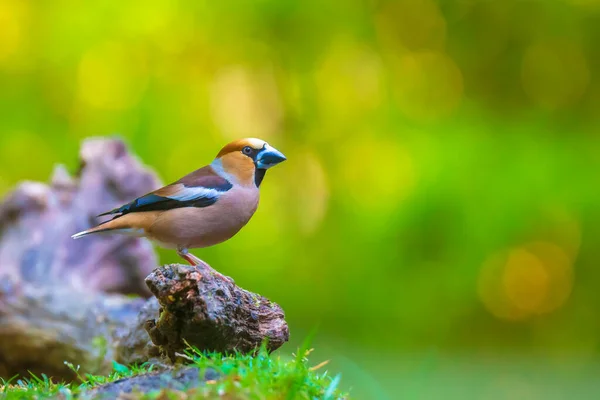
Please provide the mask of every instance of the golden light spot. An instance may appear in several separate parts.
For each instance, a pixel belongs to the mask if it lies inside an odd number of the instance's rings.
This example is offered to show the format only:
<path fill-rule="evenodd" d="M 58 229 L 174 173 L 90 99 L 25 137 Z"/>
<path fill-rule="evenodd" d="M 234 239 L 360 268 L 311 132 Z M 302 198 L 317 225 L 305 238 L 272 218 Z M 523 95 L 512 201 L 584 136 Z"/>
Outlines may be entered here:
<path fill-rule="evenodd" d="M 531 313 L 540 309 L 547 295 L 550 278 L 544 266 L 536 256 L 524 249 L 518 248 L 509 252 L 508 259 L 504 267 L 503 276 L 503 285 L 507 298 L 515 307 L 526 312 Z"/>
<path fill-rule="evenodd" d="M 357 113 L 375 109 L 381 102 L 383 86 L 381 59 L 368 47 L 349 42 L 341 41 L 332 48 L 327 57 L 317 72 L 317 87 L 319 98 L 323 105 L 328 111 L 329 118 L 337 116 L 344 118 L 355 118 Z"/>
<path fill-rule="evenodd" d="M 548 286 L 546 291 L 544 300 L 539 306 L 535 312 L 539 314 L 544 314 L 549 313 L 557 309 L 563 305 L 571 295 L 573 284 L 573 261 L 562 248 L 552 243 L 539 241 L 527 244 L 527 249 L 536 256 L 543 266 L 549 278 Z"/>
<path fill-rule="evenodd" d="M 0 62 L 1 62 L 17 52 L 23 41 L 23 36 L 27 28 L 24 24 L 28 13 L 26 6 L 27 2 L 15 0 L 4 0 L 0 2 Z"/>
<path fill-rule="evenodd" d="M 220 71 L 215 78 L 210 92 L 211 110 L 213 120 L 219 129 L 227 138 L 232 139 L 243 137 L 259 137 L 265 140 L 269 139 L 278 131 L 283 112 L 279 97 L 276 82 L 271 72 L 265 69 L 259 72 L 253 72 L 241 66 L 237 66 Z"/>
<path fill-rule="evenodd" d="M 293 158 L 297 161 L 294 163 L 295 169 L 294 174 L 297 180 L 303 182 L 295 193 L 295 197 L 296 201 L 293 203 L 296 208 L 300 230 L 307 235 L 313 233 L 320 225 L 326 214 L 329 197 L 329 188 L 326 171 L 317 155 L 311 152 L 296 153 Z"/>
<path fill-rule="evenodd" d="M 521 75 L 522 85 L 525 92 L 534 102 L 543 107 L 551 110 L 567 106 L 577 102 L 585 92 L 590 80 L 590 73 L 587 61 L 580 48 L 576 43 L 565 40 L 556 40 L 554 41 L 540 42 L 528 48 L 523 59 Z"/>
<path fill-rule="evenodd" d="M 93 107 L 108 109 L 126 109 L 136 104 L 145 90 L 147 78 L 147 68 L 145 55 L 132 48 L 128 48 L 121 43 L 107 42 L 95 47 L 88 51 L 81 60 L 78 73 L 79 95 L 82 100 Z"/>
<path fill-rule="evenodd" d="M 481 300 L 489 311 L 498 318 L 510 320 L 520 320 L 536 315 L 550 313 L 564 304 L 570 295 L 573 283 L 572 268 L 572 262 L 563 250 L 554 244 L 545 242 L 532 242 L 520 247 L 492 255 L 484 263 L 481 270 L 478 283 L 478 292 Z"/>
<path fill-rule="evenodd" d="M 508 257 L 508 252 L 502 252 L 500 253 L 492 254 L 483 264 L 479 275 L 477 287 L 480 299 L 488 311 L 496 317 L 501 319 L 514 321 L 524 319 L 528 315 L 525 311 L 518 308 L 509 300 L 502 284 L 504 268 Z"/>
<path fill-rule="evenodd" d="M 463 93 L 463 81 L 461 72 L 452 59 L 442 53 L 428 52 L 410 53 L 400 58 L 393 67 L 394 79 L 394 94 L 401 111 L 408 117 L 414 120 L 423 121 L 432 120 L 451 115 L 460 103 Z"/>
<path fill-rule="evenodd" d="M 363 134 L 356 140 L 349 140 L 342 144 L 339 151 L 343 158 L 341 161 L 343 178 L 345 190 L 353 201 L 360 207 L 368 208 L 377 213 L 385 213 L 398 207 L 400 202 L 413 192 L 416 179 L 416 173 L 412 156 L 407 148 L 402 146 L 395 140 L 378 139 L 369 134 Z"/>

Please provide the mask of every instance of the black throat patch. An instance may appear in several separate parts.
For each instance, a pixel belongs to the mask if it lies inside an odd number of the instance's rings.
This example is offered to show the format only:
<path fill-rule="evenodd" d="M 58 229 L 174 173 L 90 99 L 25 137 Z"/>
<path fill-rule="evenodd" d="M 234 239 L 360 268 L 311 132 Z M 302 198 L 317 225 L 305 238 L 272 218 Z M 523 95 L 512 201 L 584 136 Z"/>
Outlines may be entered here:
<path fill-rule="evenodd" d="M 255 183 L 256 187 L 259 187 L 266 173 L 266 169 L 255 168 Z"/>

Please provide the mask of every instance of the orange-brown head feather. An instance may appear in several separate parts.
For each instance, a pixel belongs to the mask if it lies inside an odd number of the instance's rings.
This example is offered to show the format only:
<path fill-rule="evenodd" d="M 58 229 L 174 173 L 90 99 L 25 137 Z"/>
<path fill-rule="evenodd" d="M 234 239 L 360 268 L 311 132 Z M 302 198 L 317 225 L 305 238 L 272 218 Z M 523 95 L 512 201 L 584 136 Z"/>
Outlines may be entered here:
<path fill-rule="evenodd" d="M 264 146 L 266 142 L 262 140 L 254 138 L 246 138 L 242 139 L 236 140 L 230 143 L 223 147 L 217 155 L 216 158 L 220 158 L 227 154 L 237 152 L 241 153 L 244 147 L 248 146 L 256 150 L 260 149 Z"/>
<path fill-rule="evenodd" d="M 224 155 L 220 158 L 222 169 L 228 174 L 234 176 L 238 183 L 247 186 L 253 184 L 254 180 L 255 169 L 254 161 L 240 152 L 232 152 Z"/>

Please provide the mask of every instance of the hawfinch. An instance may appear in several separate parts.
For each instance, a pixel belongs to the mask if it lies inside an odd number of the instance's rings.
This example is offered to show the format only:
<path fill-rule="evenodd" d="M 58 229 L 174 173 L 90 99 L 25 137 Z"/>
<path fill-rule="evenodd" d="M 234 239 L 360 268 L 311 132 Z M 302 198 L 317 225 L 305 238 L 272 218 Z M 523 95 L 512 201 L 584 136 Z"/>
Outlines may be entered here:
<path fill-rule="evenodd" d="M 138 198 L 129 203 L 100 215 L 115 215 L 112 219 L 72 236 L 75 239 L 94 233 L 116 233 L 148 238 L 162 247 L 176 249 L 179 255 L 193 266 L 204 262 L 187 251 L 191 248 L 201 248 L 211 246 L 230 239 L 248 222 L 256 210 L 259 202 L 259 188 L 267 169 L 287 160 L 283 154 L 262 140 L 251 138 L 247 138 L 232 142 L 223 147 L 211 164 L 197 170 L 166 186 Z"/>

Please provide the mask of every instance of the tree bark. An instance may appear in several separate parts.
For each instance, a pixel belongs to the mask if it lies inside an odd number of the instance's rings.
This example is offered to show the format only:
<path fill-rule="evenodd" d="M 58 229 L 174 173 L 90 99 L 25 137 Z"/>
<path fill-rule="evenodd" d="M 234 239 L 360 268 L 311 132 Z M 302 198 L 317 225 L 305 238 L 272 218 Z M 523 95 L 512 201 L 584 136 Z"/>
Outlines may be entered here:
<path fill-rule="evenodd" d="M 264 340 L 268 338 L 267 349 L 272 350 L 277 349 L 288 340 L 289 332 L 281 307 L 262 296 L 252 293 L 240 288 L 207 265 L 191 266 L 173 264 L 157 269 L 146 278 L 146 283 L 160 304 L 159 319 L 146 321 L 146 328 L 153 343 L 159 346 L 173 362 L 176 353 L 185 347 L 185 341 L 201 349 L 222 352 L 229 352 L 236 350 L 243 352 L 250 352 L 259 347 Z"/>
<path fill-rule="evenodd" d="M 71 234 L 91 226 L 95 215 L 154 189 L 160 185 L 156 177 L 131 156 L 123 143 L 115 139 L 95 139 L 84 142 L 81 152 L 81 167 L 77 177 L 71 178 L 61 166 L 57 168 L 50 185 L 28 182 L 22 184 L 0 204 L 0 377 L 8 378 L 15 374 L 42 373 L 61 379 L 71 379 L 74 375 L 64 362 L 80 366 L 80 372 L 104 373 L 110 370 L 112 360 L 125 364 L 149 361 L 165 365 L 171 364 L 188 343 L 202 350 L 252 352 L 267 338 L 269 349 L 275 350 L 288 340 L 289 333 L 282 309 L 268 299 L 240 288 L 207 265 L 193 266 L 174 264 L 156 268 L 156 256 L 147 240 L 116 236 L 97 236 L 75 241 L 70 238 Z M 142 296 L 133 299 L 130 294 Z"/>

